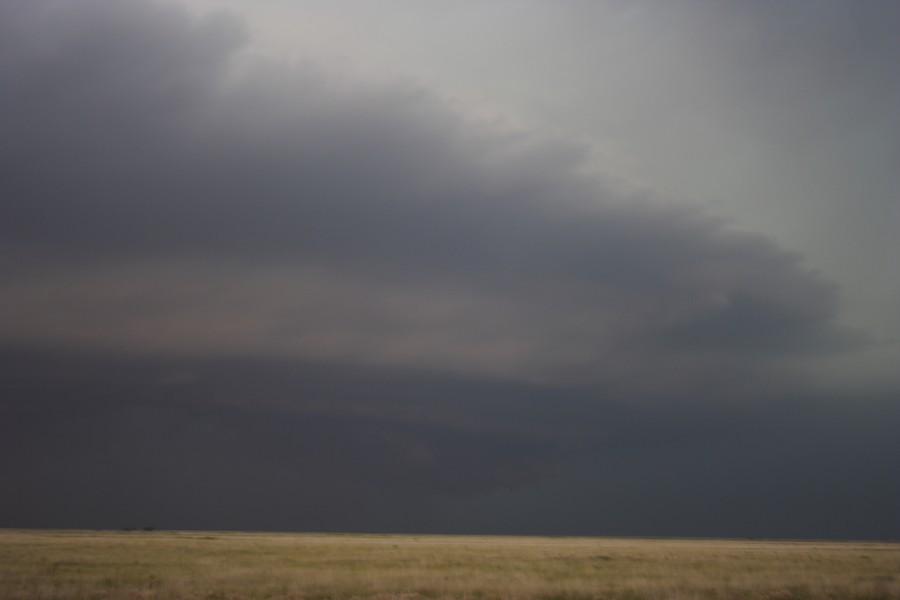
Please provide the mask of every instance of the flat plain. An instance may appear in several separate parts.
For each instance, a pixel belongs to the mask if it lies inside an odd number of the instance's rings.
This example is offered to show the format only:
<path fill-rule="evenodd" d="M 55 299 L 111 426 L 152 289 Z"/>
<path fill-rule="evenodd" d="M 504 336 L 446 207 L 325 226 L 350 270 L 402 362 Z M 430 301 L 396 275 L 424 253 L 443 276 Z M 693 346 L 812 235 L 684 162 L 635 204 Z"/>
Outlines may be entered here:
<path fill-rule="evenodd" d="M 0 530 L 0 599 L 29 599 L 320 599 L 515 599 L 574 600 L 591 598 L 617 600 L 794 599 L 900 600 L 900 544 L 881 542 L 833 542 L 602 538 L 320 534 L 148 531 Z"/>

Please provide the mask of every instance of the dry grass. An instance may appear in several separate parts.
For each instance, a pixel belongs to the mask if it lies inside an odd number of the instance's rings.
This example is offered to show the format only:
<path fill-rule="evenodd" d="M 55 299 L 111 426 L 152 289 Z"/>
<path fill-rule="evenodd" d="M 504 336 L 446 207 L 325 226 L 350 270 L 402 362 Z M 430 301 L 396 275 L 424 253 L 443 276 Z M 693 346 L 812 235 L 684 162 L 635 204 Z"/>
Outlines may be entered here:
<path fill-rule="evenodd" d="M 274 534 L 187 532 L 0 531 L 0 598 L 7 599 L 295 599 L 447 599 L 645 599 L 832 599 L 863 600 L 900 599 L 900 544 L 879 543 L 507 537 Z"/>

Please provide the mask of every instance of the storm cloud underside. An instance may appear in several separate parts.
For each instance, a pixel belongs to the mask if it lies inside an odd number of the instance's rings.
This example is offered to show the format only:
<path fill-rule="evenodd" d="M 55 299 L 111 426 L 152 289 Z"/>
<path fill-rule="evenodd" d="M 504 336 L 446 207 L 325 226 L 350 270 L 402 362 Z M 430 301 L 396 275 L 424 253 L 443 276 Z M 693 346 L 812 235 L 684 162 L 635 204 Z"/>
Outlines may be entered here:
<path fill-rule="evenodd" d="M 561 136 L 465 116 L 422 84 L 355 82 L 318 64 L 280 61 L 247 53 L 242 22 L 226 13 L 198 18 L 171 4 L 87 1 L 6 2 L 0 8 L 0 154 L 4 168 L 0 230 L 0 343 L 3 347 L 4 474 L 23 493 L 4 499 L 4 524 L 114 526 L 141 519 L 179 527 L 496 530 L 528 530 L 494 505 L 504 500 L 530 518 L 560 503 L 552 486 L 577 498 L 607 498 L 628 524 L 644 513 L 603 490 L 605 478 L 638 494 L 657 492 L 628 478 L 641 471 L 663 483 L 669 477 L 647 456 L 672 457 L 685 477 L 666 492 L 686 505 L 691 489 L 711 497 L 700 466 L 710 451 L 735 460 L 732 476 L 713 460 L 709 467 L 733 490 L 782 485 L 789 469 L 760 475 L 753 466 L 773 461 L 767 439 L 799 473 L 807 458 L 789 442 L 808 417 L 820 429 L 801 438 L 831 454 L 821 432 L 836 427 L 845 411 L 838 399 L 817 400 L 798 363 L 863 347 L 869 338 L 839 325 L 839 287 L 761 234 L 739 231 L 708 210 L 641 191 L 587 169 L 588 149 Z M 700 511 L 661 511 L 692 526 L 658 522 L 661 533 L 812 533 L 830 513 L 790 529 L 776 508 L 748 519 L 734 493 L 726 503 L 734 519 L 703 524 Z M 609 520 L 585 515 L 582 527 L 558 516 L 534 522 L 538 532 L 628 532 Z M 842 467 L 835 474 L 875 487 L 876 517 L 899 492 L 871 472 Z M 896 445 L 884 431 L 849 461 L 867 463 Z M 896 419 L 897 410 L 877 396 L 860 422 Z M 827 534 L 881 536 L 871 519 Z M 213 496 L 227 498 L 193 522 L 191 516 Z M 853 447 L 855 433 L 837 445 Z"/>

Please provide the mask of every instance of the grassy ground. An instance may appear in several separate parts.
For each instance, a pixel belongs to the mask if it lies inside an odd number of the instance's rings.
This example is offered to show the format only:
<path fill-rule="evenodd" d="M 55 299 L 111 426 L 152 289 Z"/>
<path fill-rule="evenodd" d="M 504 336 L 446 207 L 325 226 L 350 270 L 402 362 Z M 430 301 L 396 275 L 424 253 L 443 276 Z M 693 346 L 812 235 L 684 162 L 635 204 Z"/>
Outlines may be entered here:
<path fill-rule="evenodd" d="M 0 530 L 0 599 L 262 599 L 395 599 L 442 598 L 577 599 L 814 599 L 823 598 L 855 600 L 900 599 L 900 544 L 876 543 L 506 537 L 277 534 L 186 532 L 125 532 Z"/>

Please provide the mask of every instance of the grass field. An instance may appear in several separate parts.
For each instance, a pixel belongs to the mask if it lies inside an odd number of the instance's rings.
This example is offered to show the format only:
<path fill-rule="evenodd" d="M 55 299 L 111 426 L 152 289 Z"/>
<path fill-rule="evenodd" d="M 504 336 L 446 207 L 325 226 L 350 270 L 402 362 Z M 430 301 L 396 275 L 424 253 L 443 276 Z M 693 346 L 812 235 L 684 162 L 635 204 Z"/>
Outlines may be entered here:
<path fill-rule="evenodd" d="M 900 544 L 849 542 L 772 542 L 768 541 L 510 537 L 284 534 L 196 532 L 129 532 L 0 530 L 0 599 L 164 599 L 171 599 L 394 599 L 491 598 L 528 599 L 818 599 L 876 600 L 900 597 Z"/>

